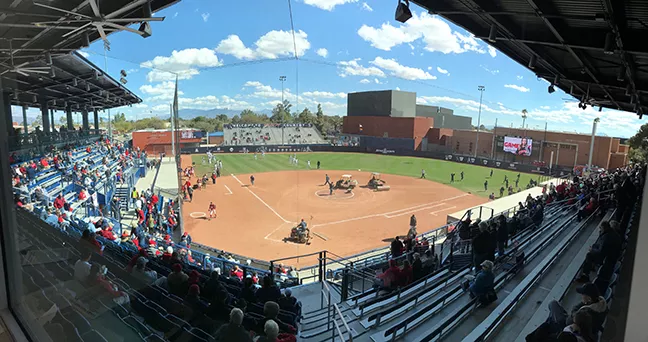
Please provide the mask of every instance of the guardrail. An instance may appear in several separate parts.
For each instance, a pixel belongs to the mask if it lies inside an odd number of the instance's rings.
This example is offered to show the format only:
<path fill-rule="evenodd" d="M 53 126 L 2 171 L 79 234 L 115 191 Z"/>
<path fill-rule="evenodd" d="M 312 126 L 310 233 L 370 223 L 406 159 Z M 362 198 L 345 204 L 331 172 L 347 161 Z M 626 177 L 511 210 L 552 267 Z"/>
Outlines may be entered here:
<path fill-rule="evenodd" d="M 320 299 L 321 309 L 324 309 L 324 303 L 326 300 L 327 310 L 327 331 L 331 330 L 331 341 L 335 341 L 336 335 L 340 338 L 341 341 L 353 342 L 353 335 L 348 325 L 337 304 L 331 301 L 331 290 L 326 280 L 320 283 L 322 284 L 320 292 L 321 300 Z M 348 337 L 346 340 L 340 326 L 337 321 L 339 316 L 342 325 L 346 330 Z M 333 323 L 333 329 L 331 329 L 331 322 Z"/>

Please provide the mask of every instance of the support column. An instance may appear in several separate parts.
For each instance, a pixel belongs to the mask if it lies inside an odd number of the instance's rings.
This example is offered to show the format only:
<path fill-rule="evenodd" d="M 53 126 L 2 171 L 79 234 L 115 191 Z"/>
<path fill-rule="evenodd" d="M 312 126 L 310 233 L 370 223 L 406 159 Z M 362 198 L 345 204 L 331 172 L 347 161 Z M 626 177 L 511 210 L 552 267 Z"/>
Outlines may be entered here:
<path fill-rule="evenodd" d="M 99 119 L 98 112 L 95 108 L 94 113 L 94 127 L 98 132 L 99 128 Z"/>
<path fill-rule="evenodd" d="M 27 106 L 25 105 L 22 106 L 23 122 L 23 126 L 24 134 L 28 134 L 29 133 L 28 129 L 27 116 Z"/>
<path fill-rule="evenodd" d="M 15 133 L 13 127 L 12 109 L 11 106 L 11 97 L 9 92 L 4 92 L 2 93 L 3 101 L 3 105 L 5 114 L 5 119 L 7 127 L 6 129 L 9 137 L 15 135 Z"/>
<path fill-rule="evenodd" d="M 54 115 L 55 109 L 50 109 L 50 114 L 51 132 L 54 132 L 55 128 L 55 123 Z"/>
<path fill-rule="evenodd" d="M 51 131 L 50 126 L 50 115 L 47 102 L 45 96 L 41 95 L 39 100 L 40 100 L 41 111 L 43 126 L 44 127 L 41 127 L 43 133 L 48 133 Z"/>
<path fill-rule="evenodd" d="M 69 106 L 66 108 L 67 122 L 67 130 L 70 131 L 72 130 L 73 126 L 74 126 L 73 121 L 72 111 L 70 107 Z"/>
<path fill-rule="evenodd" d="M 88 112 L 87 110 L 83 110 L 81 114 L 82 114 L 82 126 L 83 130 L 87 132 L 89 129 L 89 121 Z"/>

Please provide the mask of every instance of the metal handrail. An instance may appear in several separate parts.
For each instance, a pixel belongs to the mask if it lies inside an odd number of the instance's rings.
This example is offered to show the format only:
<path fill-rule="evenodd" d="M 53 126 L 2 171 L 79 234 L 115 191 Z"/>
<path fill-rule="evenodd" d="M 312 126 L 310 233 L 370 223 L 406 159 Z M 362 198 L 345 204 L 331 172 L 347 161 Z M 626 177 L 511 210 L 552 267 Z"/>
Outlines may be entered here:
<path fill-rule="evenodd" d="M 335 341 L 336 332 L 342 341 L 353 342 L 353 337 L 348 325 L 337 304 L 331 302 L 331 290 L 326 280 L 321 281 L 322 287 L 320 291 L 321 299 L 321 308 L 324 309 L 324 300 L 326 300 L 327 306 L 327 331 L 331 330 L 331 341 Z M 336 318 L 338 314 L 341 321 L 347 332 L 348 336 L 348 340 L 345 340 L 344 336 Z M 333 329 L 331 329 L 331 319 L 333 323 Z"/>

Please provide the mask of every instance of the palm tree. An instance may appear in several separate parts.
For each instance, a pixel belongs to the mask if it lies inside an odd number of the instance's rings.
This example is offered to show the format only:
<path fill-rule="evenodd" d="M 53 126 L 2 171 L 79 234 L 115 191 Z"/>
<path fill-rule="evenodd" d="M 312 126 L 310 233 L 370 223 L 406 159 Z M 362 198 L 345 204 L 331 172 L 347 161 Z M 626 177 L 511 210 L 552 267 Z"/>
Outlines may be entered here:
<path fill-rule="evenodd" d="M 527 117 L 528 111 L 525 109 L 523 109 L 522 112 L 523 123 L 522 128 L 526 127 L 525 126 L 525 122 Z"/>

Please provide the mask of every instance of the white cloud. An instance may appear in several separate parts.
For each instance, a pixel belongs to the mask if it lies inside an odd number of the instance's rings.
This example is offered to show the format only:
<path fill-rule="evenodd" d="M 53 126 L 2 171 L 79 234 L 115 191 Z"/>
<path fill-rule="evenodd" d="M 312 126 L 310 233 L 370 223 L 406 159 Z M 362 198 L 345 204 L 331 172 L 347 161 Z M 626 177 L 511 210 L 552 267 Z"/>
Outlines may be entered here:
<path fill-rule="evenodd" d="M 86 51 L 77 50 L 78 53 L 85 58 L 88 58 L 90 56 L 89 53 L 85 52 Z"/>
<path fill-rule="evenodd" d="M 204 22 L 207 22 L 210 16 L 210 13 L 208 12 L 206 13 L 202 13 L 201 16 Z"/>
<path fill-rule="evenodd" d="M 383 82 L 382 82 L 377 78 L 375 78 L 374 81 L 376 84 L 383 84 Z"/>
<path fill-rule="evenodd" d="M 455 98 L 444 96 L 422 96 L 417 99 L 423 100 L 422 103 L 436 103 L 440 104 L 442 103 L 451 105 L 455 110 L 455 113 L 458 113 L 462 111 L 471 111 L 477 113 L 480 105 L 479 101 L 462 99 L 460 98 Z M 483 103 L 481 107 L 482 112 L 489 112 L 495 114 L 518 115 L 520 114 L 519 111 L 508 109 L 500 105 L 499 108 L 493 108 Z"/>
<path fill-rule="evenodd" d="M 506 88 L 508 88 L 520 91 L 521 92 L 529 92 L 530 90 L 530 89 L 523 86 L 516 85 L 512 84 L 507 84 L 503 86 Z"/>
<path fill-rule="evenodd" d="M 360 82 L 360 83 L 365 84 L 367 84 L 371 82 L 370 80 L 366 79 L 362 79 Z"/>
<path fill-rule="evenodd" d="M 373 61 L 369 62 L 372 64 L 383 69 L 390 71 L 392 75 L 401 78 L 409 80 L 433 80 L 437 78 L 437 77 L 430 74 L 422 69 L 404 66 L 400 64 L 394 59 L 385 59 L 381 57 L 376 57 Z"/>
<path fill-rule="evenodd" d="M 172 73 L 177 73 L 179 79 L 188 79 L 198 74 L 198 69 L 202 67 L 215 67 L 223 64 L 212 50 L 205 48 L 198 49 L 194 48 L 179 50 L 181 51 L 174 50 L 170 56 L 156 56 L 154 59 L 141 63 L 141 67 L 150 68 L 154 68 L 147 75 L 148 82 L 159 82 L 161 81 L 175 79 L 175 75 Z"/>
<path fill-rule="evenodd" d="M 225 95 L 219 97 L 212 95 L 207 96 L 191 98 L 179 98 L 179 108 L 198 108 L 207 109 L 216 108 L 239 109 L 246 109 L 254 107 L 249 103 L 245 101 L 238 100 Z"/>
<path fill-rule="evenodd" d="M 164 112 L 169 113 L 170 108 L 168 104 L 159 104 L 161 105 L 157 105 L 151 108 L 151 111 L 156 112 Z"/>
<path fill-rule="evenodd" d="M 448 70 L 440 68 L 441 67 L 437 67 L 437 71 L 442 74 L 445 74 L 449 76 L 451 74 L 448 71 Z"/>
<path fill-rule="evenodd" d="M 523 78 L 523 76 L 519 75 L 516 76 L 517 80 L 522 80 Z"/>
<path fill-rule="evenodd" d="M 433 67 L 429 66 L 428 65 L 427 70 L 431 71 L 433 69 L 431 68 Z"/>
<path fill-rule="evenodd" d="M 482 65 L 480 65 L 481 68 L 490 73 L 493 75 L 499 74 L 500 71 L 497 69 L 493 70 L 489 69 L 486 67 Z"/>
<path fill-rule="evenodd" d="M 179 13 L 177 12 L 175 12 L 173 16 L 173 18 L 176 18 L 177 17 Z"/>
<path fill-rule="evenodd" d="M 491 57 L 496 57 L 497 53 L 497 50 L 493 47 L 489 45 L 487 46 L 488 52 L 489 53 Z"/>
<path fill-rule="evenodd" d="M 301 95 L 308 97 L 325 98 L 346 98 L 347 94 L 342 92 L 334 93 L 322 91 L 314 91 L 310 92 L 303 92 Z"/>
<path fill-rule="evenodd" d="M 373 47 L 387 51 L 396 46 L 407 43 L 411 43 L 417 40 L 421 39 L 425 46 L 424 48 L 431 52 L 439 51 L 445 54 L 452 53 L 463 53 L 469 51 L 473 51 L 479 53 L 486 53 L 486 51 L 478 42 L 473 35 L 469 34 L 465 35 L 451 29 L 448 23 L 436 16 L 424 12 L 420 14 L 413 13 L 413 17 L 404 24 L 400 24 L 397 28 L 389 23 L 383 23 L 379 28 L 366 25 L 364 25 L 358 30 L 358 34 L 366 41 L 370 42 Z"/>
<path fill-rule="evenodd" d="M 250 95 L 253 97 L 280 99 L 281 99 L 282 95 L 282 90 L 273 88 L 271 86 L 265 85 L 258 81 L 247 81 L 243 87 L 246 88 L 253 88 L 254 92 Z M 284 97 L 288 97 L 292 96 L 289 89 L 285 87 L 283 93 Z"/>
<path fill-rule="evenodd" d="M 396 87 L 396 90 L 399 91 L 401 90 L 400 87 Z"/>
<path fill-rule="evenodd" d="M 133 105 L 133 108 L 142 109 L 148 108 L 148 105 L 143 103 L 138 103 Z"/>
<path fill-rule="evenodd" d="M 143 85 L 139 88 L 141 92 L 152 97 L 147 98 L 147 101 L 164 101 L 173 99 L 174 95 L 175 87 L 175 82 L 169 81 L 166 81 L 152 85 L 147 84 Z M 179 96 L 185 94 L 180 90 L 177 91 Z"/>
<path fill-rule="evenodd" d="M 358 1 L 359 0 L 304 0 L 304 3 L 324 10 L 331 11 L 336 7 L 336 6 L 341 5 L 348 3 L 354 3 Z"/>
<path fill-rule="evenodd" d="M 358 58 L 348 61 L 344 61 L 338 62 L 339 68 L 339 76 L 344 77 L 349 76 L 362 76 L 366 77 L 370 76 L 385 77 L 385 73 L 380 69 L 376 67 L 365 67 L 359 64 L 360 58 Z"/>
<path fill-rule="evenodd" d="M 322 56 L 320 57 L 327 58 L 328 56 L 328 50 L 325 48 L 321 48 L 316 51 L 317 55 Z"/>
<path fill-rule="evenodd" d="M 367 11 L 372 12 L 373 10 L 373 8 L 369 6 L 366 2 L 363 2 L 362 5 L 362 9 L 366 10 Z"/>
<path fill-rule="evenodd" d="M 278 30 L 273 30 L 260 37 L 254 44 L 255 48 L 246 47 L 245 45 L 237 35 L 231 35 L 220 42 L 215 50 L 220 53 L 231 55 L 238 59 L 252 60 L 261 59 L 275 59 L 281 57 L 294 56 L 295 52 L 292 33 L 289 31 Z M 300 30 L 295 32 L 295 42 L 297 50 L 297 54 L 300 58 L 311 46 L 304 31 Z"/>
<path fill-rule="evenodd" d="M 547 110 L 548 110 L 552 107 L 548 106 L 540 106 L 540 109 Z"/>

